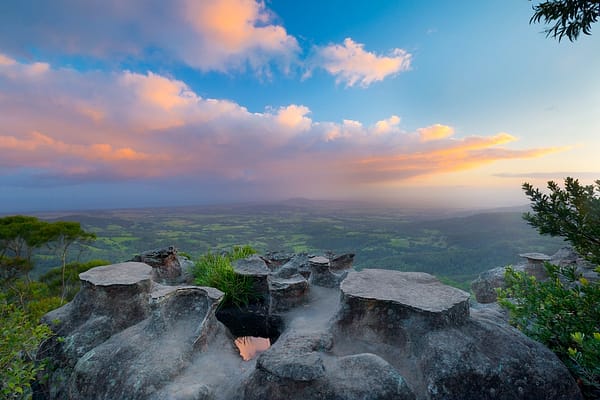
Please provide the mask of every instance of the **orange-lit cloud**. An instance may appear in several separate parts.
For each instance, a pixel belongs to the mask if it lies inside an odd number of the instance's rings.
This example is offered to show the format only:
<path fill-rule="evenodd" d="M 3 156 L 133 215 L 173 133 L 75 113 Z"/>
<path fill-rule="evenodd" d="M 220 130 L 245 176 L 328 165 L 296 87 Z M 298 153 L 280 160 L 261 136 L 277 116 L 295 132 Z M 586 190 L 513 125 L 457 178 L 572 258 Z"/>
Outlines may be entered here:
<path fill-rule="evenodd" d="M 128 147 L 122 147 L 118 148 L 106 143 L 76 144 L 66 143 L 39 132 L 32 132 L 23 138 L 0 135 L 0 152 L 4 157 L 4 166 L 39 167 L 48 168 L 55 173 L 61 171 L 69 175 L 76 171 L 80 173 L 91 172 L 95 169 L 120 169 L 123 176 L 137 175 L 143 177 L 160 176 L 159 170 L 154 168 L 146 169 L 134 167 L 143 165 L 168 162 L 170 157 L 165 154 L 151 154 L 140 152 Z"/>
<path fill-rule="evenodd" d="M 437 124 L 424 128 L 417 129 L 422 141 L 431 141 L 443 139 L 452 136 L 454 133 L 454 129 L 449 126 L 438 124 Z"/>
<path fill-rule="evenodd" d="M 351 118 L 338 122 L 312 120 L 309 107 L 297 104 L 268 108 L 261 112 L 252 112 L 232 101 L 200 97 L 184 82 L 154 73 L 139 74 L 126 71 L 106 73 L 47 68 L 42 74 L 30 74 L 32 64 L 15 62 L 2 55 L 0 66 L 0 86 L 4 88 L 0 101 L 0 168 L 5 176 L 19 170 L 33 168 L 41 174 L 70 179 L 114 182 L 121 179 L 167 179 L 183 177 L 192 185 L 200 185 L 207 180 L 225 185 L 247 182 L 278 193 L 300 190 L 306 193 L 332 191 L 337 192 L 346 187 L 397 182 L 407 179 L 475 168 L 500 160 L 528 159 L 563 150 L 559 148 L 508 148 L 519 139 L 507 133 L 483 136 L 460 136 L 452 127 L 438 124 L 410 131 L 401 129 L 399 116 L 393 115 L 369 125 Z"/>
<path fill-rule="evenodd" d="M 143 75 L 129 72 L 126 72 L 121 75 L 120 81 L 122 85 L 133 90 L 140 101 L 167 111 L 171 110 L 176 107 L 184 107 L 197 101 L 197 97 L 183 82 L 166 78 L 149 72 L 147 75 Z"/>
<path fill-rule="evenodd" d="M 41 48 L 58 50 L 62 53 L 92 56 L 97 58 L 120 59 L 138 56 L 150 48 L 161 49 L 161 56 L 206 71 L 229 71 L 250 68 L 260 72 L 268 72 L 273 63 L 286 71 L 301 51 L 296 39 L 287 33 L 284 27 L 274 22 L 275 18 L 261 0 L 179 0 L 154 2 L 150 5 L 146 0 L 72 2 L 67 0 L 37 3 L 35 12 L 19 6 L 6 8 L 5 21 L 19 21 L 11 26 L 11 35 L 0 35 L 0 47 L 11 54 L 21 54 L 35 42 Z M 9 62 L 10 58 L 2 58 L 0 64 Z M 35 18 L 41 14 L 45 18 Z M 87 21 L 84 27 L 81 21 Z M 44 68 L 40 64 L 36 69 Z"/>
<path fill-rule="evenodd" d="M 400 118 L 394 114 L 390 118 L 376 122 L 374 130 L 375 134 L 383 134 L 388 133 L 395 129 L 397 129 L 400 123 Z"/>
<path fill-rule="evenodd" d="M 289 35 L 282 26 L 271 24 L 272 17 L 266 8 L 264 2 L 258 2 L 254 0 L 186 0 L 183 12 L 184 18 L 193 28 L 198 35 L 200 51 L 195 55 L 191 53 L 189 57 L 194 58 L 194 62 L 203 69 L 225 70 L 231 65 L 235 66 L 242 61 L 247 60 L 256 67 L 268 61 L 269 57 L 279 57 L 289 64 L 299 51 L 299 46 L 295 38 Z"/>
<path fill-rule="evenodd" d="M 350 87 L 358 84 L 364 88 L 375 82 L 381 81 L 387 77 L 410 69 L 412 55 L 404 50 L 397 48 L 392 50 L 388 56 L 378 55 L 372 52 L 364 51 L 364 44 L 356 43 L 350 38 L 346 38 L 342 45 L 338 44 L 333 44 L 317 49 L 317 65 L 336 77 L 337 82 L 344 83 Z"/>

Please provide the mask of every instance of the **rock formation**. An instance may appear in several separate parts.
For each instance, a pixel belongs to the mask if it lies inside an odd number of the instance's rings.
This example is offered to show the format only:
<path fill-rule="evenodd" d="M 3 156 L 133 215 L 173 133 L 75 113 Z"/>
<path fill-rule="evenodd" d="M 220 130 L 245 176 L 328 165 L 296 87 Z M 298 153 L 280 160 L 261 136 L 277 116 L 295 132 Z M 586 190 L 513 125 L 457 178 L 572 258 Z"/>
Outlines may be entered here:
<path fill-rule="evenodd" d="M 595 266 L 585 260 L 581 257 L 570 247 L 564 247 L 551 257 L 540 253 L 527 253 L 519 255 L 527 261 L 516 265 L 512 268 L 517 271 L 524 272 L 535 277 L 539 280 L 547 278 L 544 262 L 549 262 L 556 265 L 563 266 L 571 266 L 575 267 L 577 273 L 591 281 L 595 281 L 600 279 L 600 275 L 593 270 Z M 505 287 L 504 277 L 506 266 L 491 269 L 480 274 L 478 278 L 472 282 L 471 288 L 475 296 L 476 301 L 483 304 L 494 303 L 497 299 L 497 289 Z"/>
<path fill-rule="evenodd" d="M 179 256 L 174 245 L 168 247 L 147 251 L 135 256 L 131 261 L 144 263 L 150 265 L 153 269 L 153 280 L 160 283 L 167 284 L 180 284 L 190 280 L 190 270 L 192 265 L 191 261 L 184 257 Z"/>
<path fill-rule="evenodd" d="M 217 289 L 191 286 L 165 286 L 154 281 L 152 267 L 142 263 L 132 262 L 96 268 L 81 274 L 82 289 L 72 302 L 46 315 L 44 319 L 62 339 L 53 338 L 41 347 L 40 355 L 50 357 L 49 380 L 36 394 L 37 399 L 237 399 L 242 400 L 265 399 L 398 399 L 402 400 L 473 399 L 581 399 L 577 385 L 555 355 L 540 344 L 529 339 L 513 328 L 470 309 L 468 293 L 443 285 L 429 274 L 370 269 L 359 271 L 339 270 L 334 257 L 282 256 L 276 258 L 254 256 L 238 263 L 234 270 L 252 277 L 267 297 L 262 307 L 267 325 L 276 325 L 280 331 L 271 347 L 253 360 L 242 361 L 232 342 L 239 333 L 219 322 L 217 309 L 223 294 Z"/>

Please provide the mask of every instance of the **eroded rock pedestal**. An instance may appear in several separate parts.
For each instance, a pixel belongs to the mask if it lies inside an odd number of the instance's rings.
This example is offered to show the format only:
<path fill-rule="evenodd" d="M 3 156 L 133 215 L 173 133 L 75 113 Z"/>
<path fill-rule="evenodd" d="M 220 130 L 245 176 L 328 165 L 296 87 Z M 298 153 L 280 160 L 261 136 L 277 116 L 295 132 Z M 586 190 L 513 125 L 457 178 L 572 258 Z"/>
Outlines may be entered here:
<path fill-rule="evenodd" d="M 40 354 L 51 358 L 47 389 L 36 394 L 37 398 L 64 399 L 117 399 L 240 400 L 276 399 L 295 400 L 315 399 L 356 400 L 360 399 L 441 400 L 521 399 L 566 400 L 582 399 L 577 385 L 555 355 L 540 344 L 529 339 L 513 328 L 477 312 L 470 313 L 467 293 L 444 285 L 428 274 L 373 269 L 349 272 L 338 288 L 312 284 L 315 260 L 307 266 L 312 269 L 306 280 L 307 257 L 270 262 L 254 257 L 237 266 L 239 271 L 256 272 L 258 286 L 280 297 L 270 306 L 282 321 L 283 331 L 276 342 L 256 359 L 244 362 L 233 347 L 233 337 L 214 315 L 223 293 L 215 289 L 190 286 L 162 286 L 152 281 L 152 268 L 142 263 L 126 263 L 97 268 L 81 274 L 82 290 L 71 303 L 46 315 L 45 320 L 62 339 L 43 344 Z M 302 302 L 284 300 L 286 291 L 294 298 L 294 291 L 302 291 Z M 329 266 L 318 265 L 318 274 L 338 273 Z"/>
<path fill-rule="evenodd" d="M 208 346 L 211 338 L 221 327 L 214 315 L 223 293 L 216 289 L 192 286 L 163 286 L 152 281 L 153 268 L 144 263 L 129 262 L 95 268 L 79 275 L 83 287 L 72 302 L 46 315 L 44 320 L 58 336 L 42 345 L 38 356 L 50 358 L 49 380 L 36 396 L 40 398 L 79 399 L 110 399 L 147 398 L 181 372 L 193 354 Z"/>

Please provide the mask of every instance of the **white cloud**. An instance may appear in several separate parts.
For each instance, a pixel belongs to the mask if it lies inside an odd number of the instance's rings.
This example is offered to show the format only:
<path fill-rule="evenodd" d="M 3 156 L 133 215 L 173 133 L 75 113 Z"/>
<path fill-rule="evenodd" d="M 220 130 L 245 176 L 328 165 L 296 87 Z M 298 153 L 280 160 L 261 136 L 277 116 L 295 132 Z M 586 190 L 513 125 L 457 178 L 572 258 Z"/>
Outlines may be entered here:
<path fill-rule="evenodd" d="M 393 49 L 387 56 L 374 54 L 373 52 L 364 51 L 364 44 L 356 43 L 350 38 L 346 38 L 342 45 L 336 44 L 332 44 L 328 46 L 317 48 L 315 64 L 335 76 L 338 83 L 344 83 L 350 87 L 358 84 L 364 88 L 375 82 L 381 81 L 387 77 L 410 69 L 412 55 L 400 48 Z"/>
<path fill-rule="evenodd" d="M 308 130 L 311 126 L 312 120 L 305 116 L 310 113 L 310 109 L 306 106 L 290 105 L 289 106 L 280 108 L 277 113 L 276 119 L 279 124 L 283 125 L 295 130 L 303 131 Z"/>

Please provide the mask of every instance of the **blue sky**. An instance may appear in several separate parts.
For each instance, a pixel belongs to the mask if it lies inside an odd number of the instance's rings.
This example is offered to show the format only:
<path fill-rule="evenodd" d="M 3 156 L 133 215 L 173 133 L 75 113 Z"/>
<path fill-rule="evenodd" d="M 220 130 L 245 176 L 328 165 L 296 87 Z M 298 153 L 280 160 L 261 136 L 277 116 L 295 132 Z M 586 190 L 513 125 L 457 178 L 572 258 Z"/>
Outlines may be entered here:
<path fill-rule="evenodd" d="M 539 185 L 573 175 L 587 182 L 600 177 L 596 155 L 600 149 L 600 40 L 596 30 L 573 43 L 546 38 L 541 25 L 529 25 L 532 1 L 331 1 L 179 0 L 170 2 L 146 1 L 27 2 L 10 0 L 3 3 L 0 22 L 0 213 L 55 209 L 162 206 L 257 200 L 277 200 L 289 197 L 374 200 L 404 205 L 483 207 L 526 203 L 519 187 L 524 180 Z"/>

